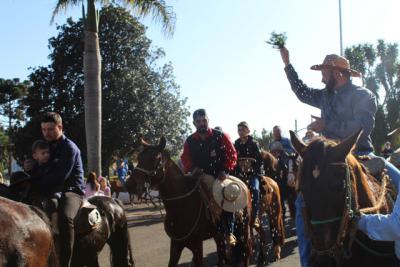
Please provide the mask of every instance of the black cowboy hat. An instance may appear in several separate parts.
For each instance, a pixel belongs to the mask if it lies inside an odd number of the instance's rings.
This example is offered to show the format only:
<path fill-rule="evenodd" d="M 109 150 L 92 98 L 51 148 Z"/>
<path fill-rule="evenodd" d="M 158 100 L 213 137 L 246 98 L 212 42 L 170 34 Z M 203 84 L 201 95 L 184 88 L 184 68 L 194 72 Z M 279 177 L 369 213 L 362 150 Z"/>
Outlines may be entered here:
<path fill-rule="evenodd" d="M 25 172 L 21 171 L 20 171 L 12 174 L 10 178 L 10 186 L 14 186 L 23 182 L 31 180 L 33 178 L 30 175 Z"/>

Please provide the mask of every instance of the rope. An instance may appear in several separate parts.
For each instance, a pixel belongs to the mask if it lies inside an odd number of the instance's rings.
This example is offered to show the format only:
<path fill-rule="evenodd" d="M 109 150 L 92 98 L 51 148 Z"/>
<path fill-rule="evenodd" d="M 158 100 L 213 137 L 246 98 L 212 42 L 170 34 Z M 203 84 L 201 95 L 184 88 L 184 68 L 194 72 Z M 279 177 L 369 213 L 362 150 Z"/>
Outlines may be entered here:
<path fill-rule="evenodd" d="M 163 201 L 172 201 L 182 199 L 187 197 L 191 195 L 199 186 L 201 179 L 199 179 L 201 178 L 197 179 L 196 185 L 188 192 L 182 195 L 174 197 L 168 198 L 161 197 Z"/>
<path fill-rule="evenodd" d="M 165 227 L 165 230 L 168 236 L 173 240 L 178 241 L 182 241 L 186 239 L 191 235 L 192 235 L 197 226 L 200 219 L 203 207 L 203 203 L 200 199 L 200 207 L 199 211 L 198 216 L 193 226 L 189 232 L 185 235 L 182 237 L 178 238 L 173 236 L 167 229 L 167 227 Z M 165 220 L 164 224 L 166 222 Z"/>
<path fill-rule="evenodd" d="M 389 178 L 388 175 L 384 175 L 382 179 L 382 186 L 381 184 L 382 189 L 381 193 L 375 206 L 361 209 L 360 210 L 361 213 L 368 213 L 377 211 L 381 208 L 384 203 L 384 200 L 386 193 L 387 182 Z"/>

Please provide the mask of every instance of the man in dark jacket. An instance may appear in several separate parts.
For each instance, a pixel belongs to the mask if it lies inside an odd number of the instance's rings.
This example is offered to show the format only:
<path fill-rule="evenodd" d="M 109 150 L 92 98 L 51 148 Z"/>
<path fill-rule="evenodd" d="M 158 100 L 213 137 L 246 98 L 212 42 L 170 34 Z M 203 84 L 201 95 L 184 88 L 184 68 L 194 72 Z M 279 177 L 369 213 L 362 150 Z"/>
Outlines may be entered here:
<path fill-rule="evenodd" d="M 184 145 L 184 149 L 181 158 L 185 173 L 192 172 L 196 168 L 200 169 L 205 173 L 221 180 L 223 180 L 227 178 L 229 172 L 233 171 L 236 165 L 237 155 L 234 147 L 227 135 L 219 131 L 209 128 L 208 124 L 209 120 L 205 110 L 203 109 L 198 109 L 193 114 L 193 123 L 197 131 L 188 137 Z M 233 213 L 224 211 L 222 215 L 222 219 L 218 229 L 221 234 L 227 235 L 227 242 L 232 246 L 237 242 L 233 234 L 234 222 Z"/>
<path fill-rule="evenodd" d="M 39 193 L 50 198 L 59 197 L 59 223 L 61 243 L 60 241 L 60 256 L 61 266 L 71 266 L 71 261 L 73 250 L 75 233 L 74 228 L 74 221 L 81 206 L 83 193 L 83 169 L 80 151 L 76 145 L 63 134 L 62 118 L 58 113 L 52 112 L 48 112 L 43 117 L 41 121 L 41 128 L 44 139 L 50 144 L 50 159 L 47 172 L 34 181 L 34 186 Z M 32 167 L 27 163 L 23 165 L 27 170 Z"/>
<path fill-rule="evenodd" d="M 250 173 L 246 174 L 249 178 L 248 182 L 249 184 L 252 197 L 252 209 L 254 221 L 253 224 L 256 228 L 260 227 L 259 213 L 260 191 L 260 179 L 261 173 L 262 159 L 260 149 L 258 145 L 254 140 L 250 134 L 249 126 L 247 122 L 243 121 L 238 124 L 238 132 L 239 138 L 235 141 L 234 145 L 238 155 L 238 160 L 245 158 L 251 159 L 252 164 L 251 168 Z M 239 177 L 241 171 L 238 165 L 237 171 Z"/>

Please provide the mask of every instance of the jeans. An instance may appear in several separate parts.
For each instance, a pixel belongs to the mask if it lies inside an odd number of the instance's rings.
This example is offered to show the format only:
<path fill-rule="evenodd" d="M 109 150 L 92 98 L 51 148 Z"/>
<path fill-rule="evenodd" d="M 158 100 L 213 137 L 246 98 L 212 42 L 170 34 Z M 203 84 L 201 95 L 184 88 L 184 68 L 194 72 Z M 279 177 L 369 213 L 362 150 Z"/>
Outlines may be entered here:
<path fill-rule="evenodd" d="M 296 231 L 298 239 L 298 244 L 301 266 L 304 267 L 311 267 L 310 255 L 311 249 L 311 243 L 310 239 L 306 236 L 304 223 L 302 211 L 304 206 L 305 206 L 304 200 L 301 194 L 298 194 L 297 197 L 295 204 L 296 208 L 296 216 L 295 220 L 296 226 Z"/>
<path fill-rule="evenodd" d="M 71 266 L 72 254 L 73 254 L 74 240 L 75 235 L 74 226 L 74 222 L 83 200 L 82 196 L 72 192 L 67 192 L 62 195 L 60 200 L 59 217 L 60 241 L 60 262 L 62 267 L 67 267 Z"/>
<path fill-rule="evenodd" d="M 218 232 L 225 235 L 230 234 L 234 232 L 234 213 L 230 212 L 224 210 L 222 213 L 221 218 L 218 225 Z"/>
<path fill-rule="evenodd" d="M 259 212 L 260 193 L 260 184 L 259 177 L 257 176 L 252 176 L 249 181 L 250 185 L 250 189 L 252 198 L 252 204 L 253 214 L 256 218 L 258 216 Z"/>

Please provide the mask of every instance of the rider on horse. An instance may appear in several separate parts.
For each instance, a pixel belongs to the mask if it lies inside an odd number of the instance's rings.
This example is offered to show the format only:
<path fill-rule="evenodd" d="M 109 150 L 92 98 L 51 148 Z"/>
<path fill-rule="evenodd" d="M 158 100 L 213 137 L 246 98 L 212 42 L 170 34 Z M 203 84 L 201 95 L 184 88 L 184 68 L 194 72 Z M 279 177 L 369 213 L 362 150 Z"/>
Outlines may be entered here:
<path fill-rule="evenodd" d="M 324 62 L 319 65 L 312 66 L 311 70 L 320 70 L 322 74 L 322 81 L 327 86 L 321 90 L 310 88 L 300 80 L 294 68 L 290 63 L 289 56 L 289 52 L 286 47 L 282 47 L 280 51 L 283 62 L 285 65 L 285 71 L 293 91 L 300 101 L 320 109 L 322 118 L 314 117 L 315 121 L 308 126 L 309 129 L 322 134 L 328 138 L 342 140 L 361 129 L 364 129 L 356 144 L 355 151 L 355 155 L 367 155 L 372 158 L 376 157 L 373 153 L 373 148 L 370 135 L 374 126 L 375 115 L 377 108 L 377 103 L 375 95 L 368 89 L 354 85 L 351 80 L 351 77 L 360 77 L 360 73 L 350 68 L 349 62 L 346 58 L 334 54 L 326 56 Z M 296 203 L 296 228 L 298 235 L 300 256 L 302 266 L 310 266 L 309 259 L 310 245 L 309 241 L 305 236 L 303 220 L 301 212 L 304 202 L 299 193 Z M 400 170 L 385 160 L 385 166 L 396 187 L 397 187 L 400 180 Z M 363 216 L 361 220 L 370 220 Z"/>
<path fill-rule="evenodd" d="M 229 177 L 228 173 L 233 171 L 236 165 L 237 154 L 235 149 L 228 136 L 222 132 L 209 128 L 208 124 L 209 120 L 207 115 L 205 109 L 198 109 L 193 114 L 193 123 L 196 128 L 196 132 L 189 136 L 185 142 L 183 153 L 181 156 L 182 163 L 186 173 L 193 172 L 196 168 L 201 169 L 204 173 L 212 176 L 222 181 Z M 227 242 L 230 246 L 234 246 L 236 243 L 236 239 L 233 234 L 234 230 L 234 214 L 231 212 L 223 211 L 221 220 L 218 227 L 219 233 L 227 236 Z"/>
<path fill-rule="evenodd" d="M 80 151 L 78 147 L 69 139 L 63 133 L 62 117 L 57 113 L 53 112 L 48 112 L 43 117 L 41 121 L 41 128 L 43 136 L 50 148 L 50 159 L 46 167 L 45 171 L 39 171 L 40 176 L 32 181 L 34 189 L 41 195 L 47 198 L 57 198 L 60 203 L 59 211 L 60 245 L 60 250 L 61 266 L 70 266 L 73 250 L 75 233 L 74 226 L 74 221 L 81 206 L 83 198 L 83 169 Z M 32 171 L 33 165 L 32 160 L 27 160 L 24 165 L 26 171 Z"/>
<path fill-rule="evenodd" d="M 243 159 L 251 159 L 252 164 L 251 173 L 245 176 L 249 178 L 248 183 L 250 188 L 252 199 L 252 218 L 254 218 L 253 226 L 257 228 L 260 227 L 259 211 L 260 199 L 260 179 L 261 173 L 262 159 L 260 149 L 257 143 L 250 134 L 249 126 L 247 122 L 243 121 L 238 124 L 238 133 L 240 138 L 235 141 L 234 145 L 236 149 L 238 156 L 238 160 Z M 239 177 L 240 175 L 240 170 L 238 165 L 236 171 Z"/>

